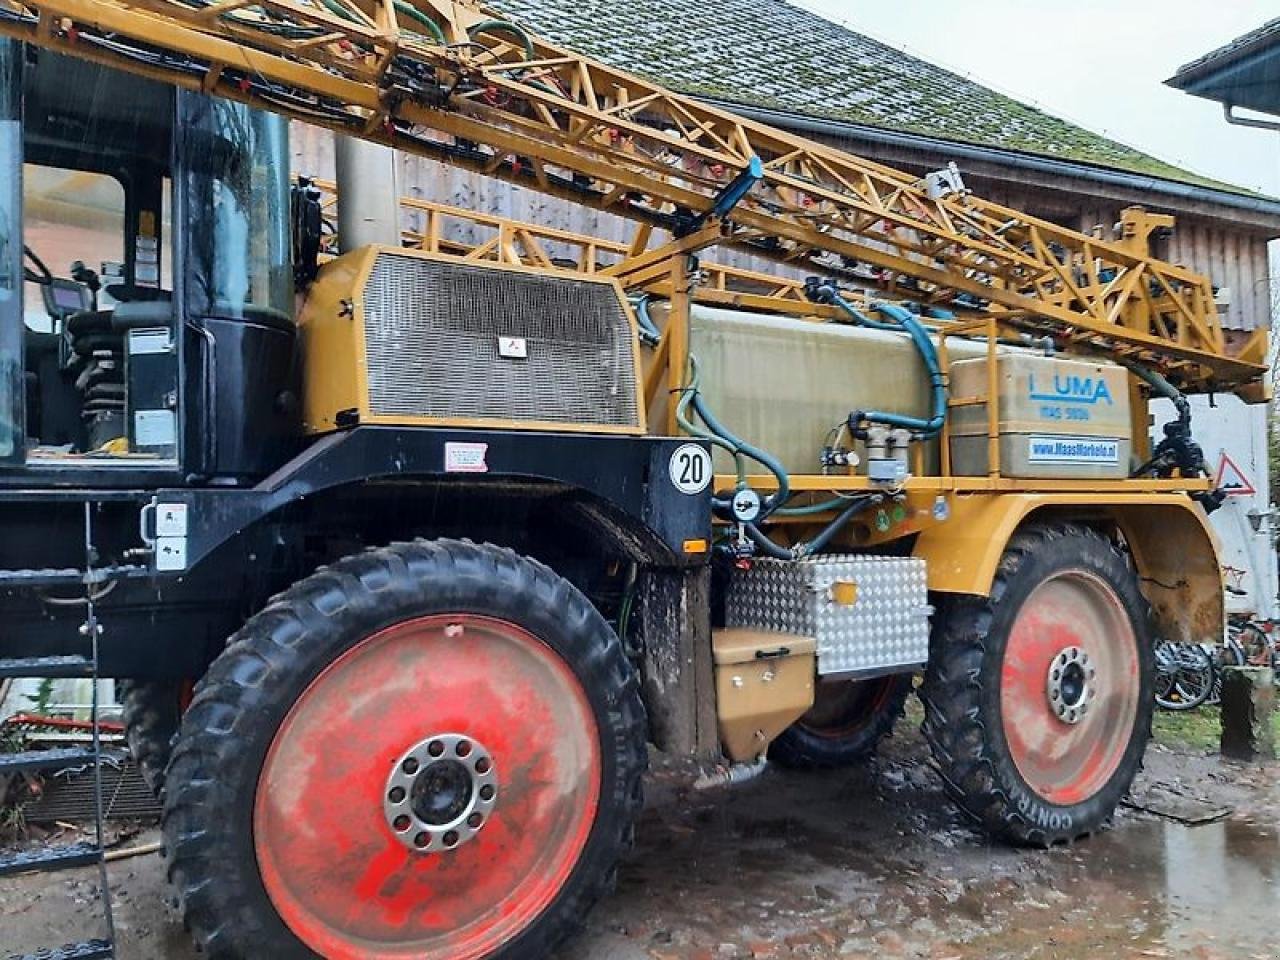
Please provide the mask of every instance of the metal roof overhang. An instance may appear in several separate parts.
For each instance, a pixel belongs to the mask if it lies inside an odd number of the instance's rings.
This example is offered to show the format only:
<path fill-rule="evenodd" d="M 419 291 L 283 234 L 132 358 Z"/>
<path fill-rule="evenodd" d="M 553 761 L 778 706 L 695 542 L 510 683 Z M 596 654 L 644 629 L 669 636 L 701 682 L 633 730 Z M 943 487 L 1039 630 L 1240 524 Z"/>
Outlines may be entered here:
<path fill-rule="evenodd" d="M 1235 107 L 1280 116 L 1280 19 L 1220 49 L 1184 66 L 1166 84 L 1193 95 L 1218 102 L 1229 108 Z"/>

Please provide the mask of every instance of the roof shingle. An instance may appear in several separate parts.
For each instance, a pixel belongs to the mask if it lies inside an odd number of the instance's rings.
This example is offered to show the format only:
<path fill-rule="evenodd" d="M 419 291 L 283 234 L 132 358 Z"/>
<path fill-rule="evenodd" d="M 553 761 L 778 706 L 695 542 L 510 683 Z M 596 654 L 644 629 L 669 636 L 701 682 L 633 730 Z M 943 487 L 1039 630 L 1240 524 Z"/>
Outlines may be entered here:
<path fill-rule="evenodd" d="M 496 7 L 540 34 L 574 50 L 684 92 L 739 103 L 958 142 L 1049 157 L 1243 193 L 1251 192 L 1200 176 L 1092 132 L 781 0 L 543 0 L 495 0 Z"/>

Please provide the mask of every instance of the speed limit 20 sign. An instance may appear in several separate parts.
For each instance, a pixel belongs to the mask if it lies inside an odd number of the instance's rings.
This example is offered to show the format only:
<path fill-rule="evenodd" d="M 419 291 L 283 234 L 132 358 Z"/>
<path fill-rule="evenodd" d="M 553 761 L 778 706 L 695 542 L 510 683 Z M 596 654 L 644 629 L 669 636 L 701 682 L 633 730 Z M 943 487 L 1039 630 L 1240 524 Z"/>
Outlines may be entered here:
<path fill-rule="evenodd" d="M 669 462 L 669 473 L 671 481 L 678 491 L 688 495 L 697 495 L 707 488 L 712 478 L 712 459 L 710 453 L 702 446 L 691 443 L 680 445 L 673 453 Z"/>

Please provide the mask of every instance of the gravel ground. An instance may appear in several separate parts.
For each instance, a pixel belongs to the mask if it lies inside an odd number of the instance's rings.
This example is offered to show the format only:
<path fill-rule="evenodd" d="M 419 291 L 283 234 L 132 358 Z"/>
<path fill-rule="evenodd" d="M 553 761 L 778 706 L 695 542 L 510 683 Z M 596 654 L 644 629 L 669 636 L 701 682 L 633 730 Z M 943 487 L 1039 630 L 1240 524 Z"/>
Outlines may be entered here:
<path fill-rule="evenodd" d="M 1208 753 L 1204 741 L 1163 723 L 1131 805 L 1121 810 L 1112 829 L 1079 845 L 1047 851 L 1017 851 L 990 844 L 964 824 L 944 797 L 919 735 L 906 723 L 877 760 L 857 771 L 809 775 L 771 771 L 749 785 L 716 792 L 692 793 L 674 770 L 657 765 L 636 849 L 620 871 L 618 891 L 590 915 L 585 933 L 556 960 L 761 960 L 765 958 L 922 958 L 928 960 L 1191 958 L 1198 960 L 1260 960 L 1277 956 L 1272 933 L 1279 912 L 1280 837 L 1273 828 L 1280 799 L 1274 780 L 1280 765 L 1233 766 Z M 94 932 L 98 908 L 92 870 L 32 877 L 0 882 L 0 952 L 57 943 Z M 152 855 L 116 862 L 111 869 L 123 960 L 196 960 L 181 925 L 169 908 L 160 857 Z M 1141 807 L 1195 817 L 1230 811 L 1217 821 L 1192 827 Z M 145 830 L 125 844 L 154 840 L 154 830 Z"/>

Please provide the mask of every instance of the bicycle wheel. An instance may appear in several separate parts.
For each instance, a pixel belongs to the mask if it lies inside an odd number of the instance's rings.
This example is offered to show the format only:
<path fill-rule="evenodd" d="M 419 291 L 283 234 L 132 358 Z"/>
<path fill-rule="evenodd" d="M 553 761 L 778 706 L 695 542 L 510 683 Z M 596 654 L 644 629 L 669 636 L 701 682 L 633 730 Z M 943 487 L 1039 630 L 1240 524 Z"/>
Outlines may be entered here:
<path fill-rule="evenodd" d="M 1156 645 L 1155 654 L 1157 673 L 1155 688 L 1155 700 L 1160 707 L 1173 711 L 1184 711 L 1193 709 L 1203 704 L 1212 695 L 1216 674 L 1212 657 L 1200 645 L 1188 644 L 1176 644 L 1162 641 Z"/>

